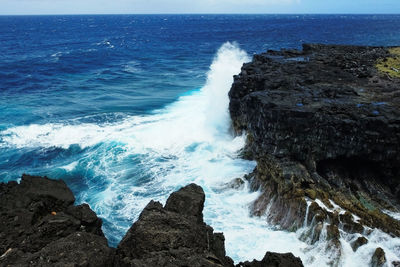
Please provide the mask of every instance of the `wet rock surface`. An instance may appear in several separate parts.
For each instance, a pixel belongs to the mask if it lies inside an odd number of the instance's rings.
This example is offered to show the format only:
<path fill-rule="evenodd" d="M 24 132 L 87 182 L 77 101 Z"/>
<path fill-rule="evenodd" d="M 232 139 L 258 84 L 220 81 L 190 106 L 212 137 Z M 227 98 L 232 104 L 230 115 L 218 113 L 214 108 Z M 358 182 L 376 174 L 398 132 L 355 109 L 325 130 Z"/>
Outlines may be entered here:
<path fill-rule="evenodd" d="M 385 262 L 386 264 L 386 259 L 384 250 L 380 247 L 376 249 L 372 257 L 371 262 L 371 267 L 379 267 L 384 266 Z"/>
<path fill-rule="evenodd" d="M 307 237 L 311 243 L 319 240 L 322 229 L 329 235 L 324 237 L 337 245 L 340 255 L 339 230 L 349 233 L 364 233 L 364 226 L 378 228 L 394 236 L 400 236 L 400 222 L 382 212 L 386 210 L 400 212 L 400 79 L 389 71 L 380 71 L 387 69 L 386 63 L 398 57 L 396 48 L 305 44 L 302 50 L 269 51 L 255 56 L 252 62 L 244 64 L 240 74 L 234 77 L 234 82 L 229 93 L 230 101 L 229 109 L 235 131 L 239 134 L 245 131 L 247 135 L 246 146 L 242 153 L 243 157 L 256 160 L 257 166 L 253 173 L 245 177 L 253 183 L 253 189 L 260 189 L 264 192 L 253 205 L 253 215 L 265 215 L 268 206 L 267 220 L 285 229 L 296 230 L 306 225 L 311 228 Z"/>
<path fill-rule="evenodd" d="M 233 262 L 225 253 L 224 237 L 222 233 L 214 233 L 213 228 L 203 222 L 203 212 L 205 195 L 201 187 L 194 184 L 189 185 L 171 194 L 164 207 L 158 202 L 151 201 L 141 213 L 138 220 L 134 223 L 116 249 L 109 247 L 101 229 L 102 222 L 90 208 L 87 204 L 72 206 L 75 200 L 73 194 L 62 180 L 52 180 L 45 177 L 39 177 L 23 175 L 20 183 L 12 182 L 6 183 L 0 183 L 0 210 L 1 214 L 0 235 L 0 266 L 161 266 L 234 266 Z M 301 262 L 291 254 L 267 254 L 261 262 L 255 261 L 237 266 L 302 266 Z"/>
<path fill-rule="evenodd" d="M 355 251 L 360 247 L 368 243 L 368 240 L 364 237 L 360 237 L 356 239 L 351 245 L 352 245 L 352 249 Z"/>

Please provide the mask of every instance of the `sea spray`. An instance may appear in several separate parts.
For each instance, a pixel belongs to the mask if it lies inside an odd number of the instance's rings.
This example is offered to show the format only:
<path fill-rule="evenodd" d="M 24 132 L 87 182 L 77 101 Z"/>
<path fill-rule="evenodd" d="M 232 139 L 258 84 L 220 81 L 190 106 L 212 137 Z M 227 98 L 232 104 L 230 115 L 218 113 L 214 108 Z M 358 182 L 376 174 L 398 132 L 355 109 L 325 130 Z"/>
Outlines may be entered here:
<path fill-rule="evenodd" d="M 296 233 L 299 239 L 304 241 L 308 245 L 302 251 L 300 256 L 305 266 L 341 266 L 346 267 L 369 266 L 372 257 L 377 247 L 381 247 L 385 251 L 386 257 L 388 263 L 399 260 L 400 256 L 400 238 L 393 237 L 386 233 L 378 229 L 372 229 L 364 226 L 364 231 L 362 234 L 358 233 L 349 233 L 339 229 L 339 238 L 340 246 L 336 246 L 327 236 L 327 228 L 330 224 L 326 221 L 317 223 L 311 217 L 311 223 L 306 225 L 306 217 L 304 227 L 298 229 Z M 331 200 L 330 201 L 334 209 L 329 208 L 318 199 L 314 201 L 323 209 L 329 212 L 336 212 L 343 215 L 346 211 Z M 353 244 L 358 238 L 364 236 L 369 242 L 361 246 L 355 251 L 353 249 Z M 313 201 L 307 199 L 307 206 L 309 207 Z M 360 218 L 353 215 L 353 220 L 357 222 Z M 314 232 L 319 231 L 317 228 L 321 229 L 319 235 Z M 308 216 L 307 211 L 305 216 Z M 319 238 L 315 239 L 316 235 Z"/>
<path fill-rule="evenodd" d="M 259 192 L 250 192 L 247 182 L 239 189 L 228 188 L 225 184 L 252 171 L 255 166 L 254 162 L 239 159 L 236 152 L 244 146 L 244 136 L 234 137 L 229 133 L 230 121 L 228 110 L 229 99 L 227 95 L 233 80 L 233 75 L 239 73 L 242 64 L 250 59 L 236 44 L 226 43 L 218 50 L 207 74 L 207 80 L 204 87 L 181 96 L 179 100 L 148 116 L 131 116 L 115 123 L 100 124 L 65 122 L 53 124 L 22 126 L 9 129 L 2 133 L 2 140 L 9 147 L 47 149 L 58 147 L 68 150 L 73 146 L 80 145 L 82 157 L 67 162 L 57 168 L 51 167 L 46 174 L 52 177 L 62 177 L 74 188 L 79 202 L 88 202 L 91 206 L 104 220 L 104 230 L 111 243 L 116 245 L 146 204 L 152 199 L 164 202 L 169 194 L 180 187 L 192 182 L 201 185 L 207 193 L 204 214 L 206 222 L 225 234 L 227 253 L 236 261 L 263 257 L 266 251 L 287 252 L 292 251 L 298 256 L 305 244 L 298 240 L 295 234 L 270 229 L 263 218 L 250 217 L 248 206 L 259 196 Z"/>
<path fill-rule="evenodd" d="M 237 153 L 244 145 L 244 136 L 234 137 L 229 134 L 228 93 L 235 74 L 239 73 L 242 64 L 250 59 L 236 44 L 226 43 L 218 51 L 210 67 L 204 87 L 181 96 L 177 101 L 146 116 L 125 116 L 119 121 L 107 123 L 80 123 L 79 120 L 14 127 L 0 132 L 0 146 L 4 148 L 29 149 L 41 156 L 46 153 L 59 153 L 60 160 L 50 165 L 41 173 L 51 177 L 64 179 L 73 189 L 79 203 L 87 202 L 104 221 L 104 232 L 112 245 L 116 245 L 147 203 L 152 199 L 164 202 L 170 193 L 189 183 L 194 182 L 202 186 L 206 194 L 206 200 L 204 212 L 205 221 L 217 231 L 224 232 L 227 252 L 236 262 L 255 258 L 261 259 L 266 251 L 283 252 L 291 252 L 301 257 L 306 266 L 326 266 L 338 264 L 342 266 L 354 266 L 367 265 L 376 247 L 380 246 L 385 250 L 388 260 L 398 260 L 399 256 L 400 241 L 378 230 L 371 230 L 367 236 L 369 243 L 361 247 L 354 253 L 350 245 L 359 234 L 350 235 L 342 232 L 340 240 L 342 247 L 339 262 L 331 262 L 338 257 L 328 245 L 327 240 L 323 238 L 313 244 L 300 236 L 311 227 L 305 221 L 304 228 L 292 233 L 280 230 L 275 226 L 266 224 L 266 217 L 253 217 L 249 215 L 249 205 L 259 196 L 260 192 L 250 192 L 247 182 L 239 189 L 229 188 L 226 184 L 232 180 L 252 171 L 256 163 L 237 158 Z"/>
<path fill-rule="evenodd" d="M 77 144 L 82 151 L 80 157 L 66 160 L 60 166 L 51 166 L 45 174 L 65 179 L 74 188 L 79 202 L 88 202 L 105 222 L 104 230 L 111 243 L 115 245 L 137 217 L 145 205 L 152 199 L 164 201 L 171 192 L 188 183 L 195 182 L 203 187 L 207 195 L 205 214 L 205 220 L 213 225 L 217 231 L 226 231 L 227 249 L 235 260 L 247 259 L 251 250 L 251 257 L 261 258 L 265 252 L 264 248 L 256 251 L 251 246 L 237 246 L 238 240 L 253 239 L 248 232 L 262 231 L 263 221 L 249 218 L 244 221 L 248 216 L 248 206 L 260 193 L 249 193 L 246 186 L 240 190 L 219 190 L 222 185 L 251 171 L 256 163 L 239 159 L 236 153 L 244 144 L 244 137 L 234 137 L 229 134 L 228 94 L 234 75 L 238 73 L 243 63 L 250 58 L 236 44 L 226 43 L 219 49 L 208 72 L 205 87 L 181 96 L 179 100 L 148 116 L 128 116 L 118 122 L 101 124 L 68 122 L 14 127 L 1 132 L 3 146 L 13 146 L 20 149 L 29 148 L 43 150 L 59 147 L 67 151 Z"/>

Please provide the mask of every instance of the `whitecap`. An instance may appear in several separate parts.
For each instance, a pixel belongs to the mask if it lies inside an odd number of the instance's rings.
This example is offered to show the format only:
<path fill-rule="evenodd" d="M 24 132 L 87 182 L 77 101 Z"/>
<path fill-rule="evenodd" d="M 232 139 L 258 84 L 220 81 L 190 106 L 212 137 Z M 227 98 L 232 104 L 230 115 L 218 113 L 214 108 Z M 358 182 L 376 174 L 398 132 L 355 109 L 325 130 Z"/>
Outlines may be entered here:
<path fill-rule="evenodd" d="M 67 165 L 62 166 L 61 168 L 67 171 L 69 171 L 69 172 L 74 170 L 77 166 L 79 162 L 77 161 L 75 161 Z"/>
<path fill-rule="evenodd" d="M 79 161 L 79 169 L 84 171 L 83 177 L 86 188 L 77 195 L 78 202 L 88 202 L 91 206 L 110 226 L 104 230 L 108 238 L 122 237 L 147 203 L 152 199 L 164 202 L 170 193 L 189 183 L 194 182 L 202 186 L 206 194 L 204 218 L 217 231 L 225 232 L 227 254 L 237 262 L 254 258 L 261 259 L 267 250 L 278 252 L 291 252 L 302 258 L 306 266 L 329 266 L 330 257 L 334 257 L 334 253 L 326 247 L 328 243 L 325 239 L 312 245 L 299 240 L 302 229 L 295 233 L 281 231 L 266 222 L 266 218 L 252 217 L 249 212 L 249 205 L 259 196 L 260 192 L 250 192 L 248 184 L 237 190 L 219 190 L 221 183 L 225 183 L 252 171 L 256 163 L 238 158 L 237 153 L 245 144 L 245 136 L 233 137 L 230 132 L 230 119 L 228 111 L 229 100 L 227 95 L 233 81 L 233 75 L 239 73 L 242 64 L 250 60 L 247 54 L 235 44 L 225 43 L 218 51 L 208 71 L 206 84 L 202 88 L 183 95 L 175 102 L 146 116 L 125 116 L 121 119 L 105 123 L 85 123 L 78 119 L 65 122 L 29 125 L 13 127 L 0 132 L 0 143 L 3 148 L 50 148 L 57 147 L 68 150 L 74 144 L 86 149 Z M 370 259 L 374 249 L 379 245 L 385 250 L 388 260 L 397 260 L 399 256 L 400 239 L 391 237 L 381 231 L 373 229 L 367 236 L 370 242 L 353 253 L 349 244 L 357 236 L 341 233 L 341 241 L 343 248 L 340 266 L 360 266 Z M 62 167 L 67 171 L 76 171 L 78 162 L 74 161 Z M 318 201 L 327 210 L 336 210 L 342 213 L 343 209 L 331 202 L 333 209 Z"/>
<path fill-rule="evenodd" d="M 130 73 L 139 73 L 143 70 L 140 67 L 140 63 L 137 61 L 132 60 L 122 65 L 124 71 Z"/>

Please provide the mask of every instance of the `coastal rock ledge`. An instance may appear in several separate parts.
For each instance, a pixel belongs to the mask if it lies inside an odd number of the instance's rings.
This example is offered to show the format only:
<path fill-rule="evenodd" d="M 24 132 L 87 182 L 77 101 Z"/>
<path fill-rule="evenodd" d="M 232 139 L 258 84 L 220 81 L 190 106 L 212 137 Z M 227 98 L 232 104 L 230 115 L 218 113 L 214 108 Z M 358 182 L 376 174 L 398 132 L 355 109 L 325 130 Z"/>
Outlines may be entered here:
<path fill-rule="evenodd" d="M 284 229 L 295 231 L 307 225 L 309 231 L 303 234 L 303 239 L 312 244 L 323 238 L 330 248 L 337 248 L 337 263 L 341 255 L 340 238 L 347 234 L 366 235 L 377 227 L 392 236 L 400 237 L 400 221 L 392 216 L 400 212 L 400 47 L 374 47 L 304 44 L 302 50 L 291 50 L 271 51 L 254 56 L 252 62 L 244 64 L 240 74 L 234 77 L 234 82 L 229 93 L 230 101 L 229 109 L 235 133 L 247 132 L 247 141 L 242 153 L 243 157 L 257 161 L 257 166 L 253 173 L 244 177 L 250 180 L 254 189 L 260 188 L 263 192 L 252 208 L 253 214 L 267 217 L 268 221 Z M 354 250 L 368 242 L 367 238 L 359 237 L 352 245 Z M 377 262 L 374 257 L 370 262 Z"/>
<path fill-rule="evenodd" d="M 222 233 L 214 233 L 212 228 L 203 222 L 203 212 L 205 195 L 201 186 L 190 184 L 171 194 L 164 207 L 159 202 L 151 201 L 141 213 L 138 220 L 131 227 L 116 249 L 108 247 L 107 241 L 101 229 L 102 222 L 90 208 L 87 204 L 74 206 L 74 195 L 62 180 L 54 180 L 43 177 L 23 175 L 20 183 L 14 182 L 0 183 L 0 266 L 141 266 L 145 267 L 162 266 L 234 266 L 233 260 L 225 255 L 224 237 Z M 298 267 L 303 266 L 301 260 L 290 253 L 282 254 L 267 252 L 263 260 L 241 263 L 236 265 L 249 267 L 258 266 Z"/>

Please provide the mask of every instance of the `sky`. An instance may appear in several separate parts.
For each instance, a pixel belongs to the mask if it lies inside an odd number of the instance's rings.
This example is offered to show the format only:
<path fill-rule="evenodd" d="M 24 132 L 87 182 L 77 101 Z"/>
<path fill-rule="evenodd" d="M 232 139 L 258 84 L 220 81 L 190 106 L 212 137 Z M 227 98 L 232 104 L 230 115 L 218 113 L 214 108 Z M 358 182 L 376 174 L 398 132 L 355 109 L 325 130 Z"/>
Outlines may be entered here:
<path fill-rule="evenodd" d="M 67 14 L 153 14 L 210 13 L 282 13 L 289 14 L 293 13 L 297 14 L 302 13 L 324 14 L 328 13 L 351 14 L 374 14 L 381 13 L 400 14 L 400 0 L 0 0 L 0 15 Z"/>

